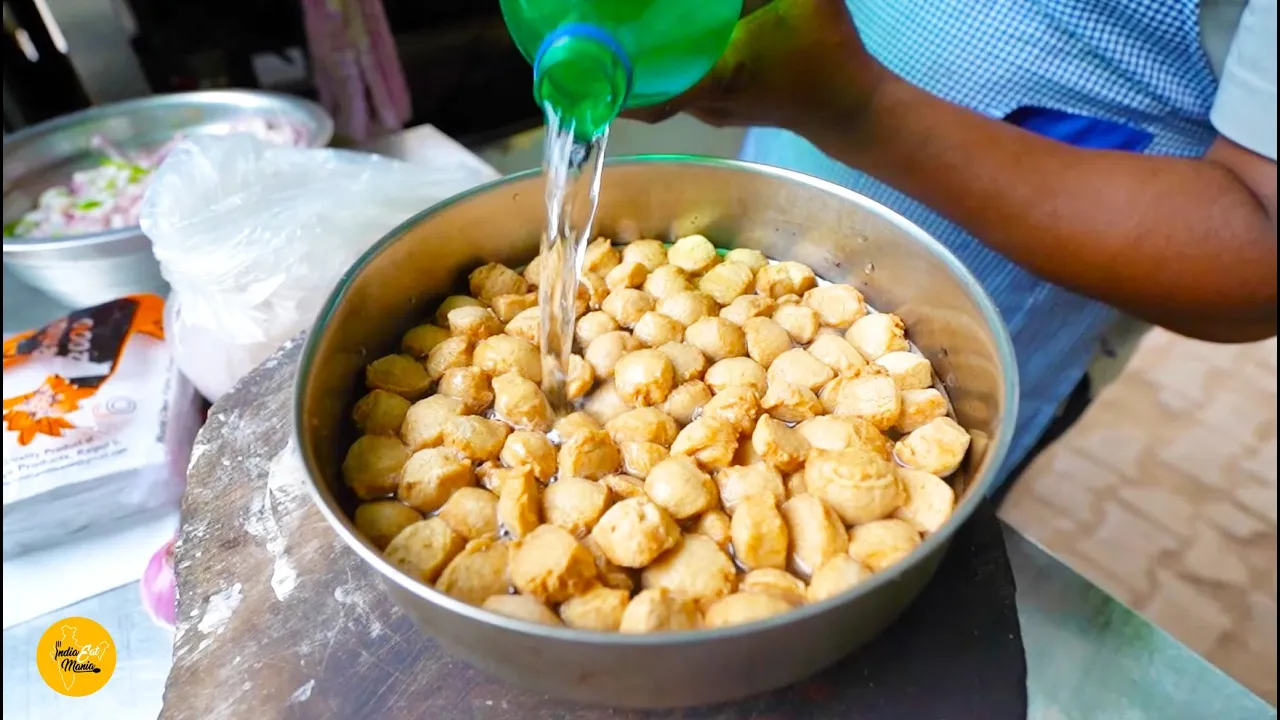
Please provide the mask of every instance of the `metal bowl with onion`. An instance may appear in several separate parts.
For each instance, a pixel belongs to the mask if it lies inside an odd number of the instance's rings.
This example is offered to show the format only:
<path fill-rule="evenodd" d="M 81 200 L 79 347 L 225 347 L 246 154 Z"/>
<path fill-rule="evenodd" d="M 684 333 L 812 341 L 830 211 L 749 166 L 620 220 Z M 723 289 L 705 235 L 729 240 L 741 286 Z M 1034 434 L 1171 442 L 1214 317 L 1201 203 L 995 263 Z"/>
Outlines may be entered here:
<path fill-rule="evenodd" d="M 125 152 L 140 151 L 161 146 L 176 135 L 225 132 L 230 125 L 245 118 L 261 118 L 297 127 L 309 147 L 323 147 L 332 139 L 334 122 L 319 105 L 305 99 L 284 94 L 247 90 L 216 90 L 151 96 L 87 109 L 32 126 L 6 137 L 3 146 L 3 216 L 6 226 L 33 207 L 43 190 L 66 182 L 74 172 L 99 165 L 103 154 L 93 144 L 99 137 Z M 164 292 L 166 287 L 146 236 L 134 226 L 90 234 L 54 237 L 3 237 L 3 257 L 7 270 L 70 307 L 86 307 L 136 292 Z"/>
<path fill-rule="evenodd" d="M 636 707 L 692 706 L 726 701 L 785 686 L 817 672 L 869 641 L 897 618 L 929 581 L 956 529 L 969 518 L 989 487 L 1007 451 L 1016 415 L 1018 378 L 1011 340 L 995 306 L 969 271 L 942 245 L 894 212 L 849 190 L 793 172 L 737 161 L 655 156 L 611 161 L 603 174 L 598 232 L 619 242 L 640 238 L 672 239 L 699 232 L 719 246 L 755 248 L 773 259 L 802 261 L 827 281 L 851 283 L 876 307 L 902 316 L 916 346 L 932 363 L 953 404 L 955 417 L 974 437 L 964 467 L 952 477 L 958 499 L 953 517 L 906 559 L 840 596 L 758 622 L 715 630 L 637 635 L 593 633 L 534 624 L 495 615 L 444 595 L 395 569 L 355 528 L 350 513 L 353 503 L 339 467 L 354 435 L 349 413 L 362 388 L 364 364 L 395 349 L 400 334 L 429 315 L 438 302 L 462 286 L 469 271 L 488 261 L 519 267 L 536 256 L 545 210 L 542 178 L 534 171 L 502 179 L 450 199 L 410 219 L 371 248 L 341 279 L 307 339 L 295 387 L 295 436 L 317 505 L 340 538 L 379 575 L 396 604 L 449 651 L 491 674 L 549 694 L 601 705 Z"/>

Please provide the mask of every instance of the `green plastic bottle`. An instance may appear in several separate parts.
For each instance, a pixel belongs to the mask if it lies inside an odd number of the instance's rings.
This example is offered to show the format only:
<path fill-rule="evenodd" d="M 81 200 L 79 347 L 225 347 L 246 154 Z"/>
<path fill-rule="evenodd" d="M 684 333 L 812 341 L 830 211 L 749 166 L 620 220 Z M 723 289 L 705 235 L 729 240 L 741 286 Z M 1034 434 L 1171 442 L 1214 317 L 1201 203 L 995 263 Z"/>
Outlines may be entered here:
<path fill-rule="evenodd" d="M 690 89 L 711 70 L 726 48 L 742 9 L 743 0 L 501 0 L 501 10 L 515 43 L 534 68 L 534 95 L 540 105 L 549 104 L 565 124 L 571 122 L 578 137 L 590 138 L 602 132 L 622 110 L 662 103 Z"/>

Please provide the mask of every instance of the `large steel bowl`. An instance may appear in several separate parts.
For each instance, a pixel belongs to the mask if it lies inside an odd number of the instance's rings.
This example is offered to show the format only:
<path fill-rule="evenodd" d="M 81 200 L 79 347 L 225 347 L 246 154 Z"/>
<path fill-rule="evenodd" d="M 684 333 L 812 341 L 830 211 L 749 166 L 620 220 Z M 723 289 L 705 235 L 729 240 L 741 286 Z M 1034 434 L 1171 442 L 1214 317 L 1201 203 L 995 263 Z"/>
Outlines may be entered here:
<path fill-rule="evenodd" d="M 216 90 L 151 96 L 87 109 L 32 126 L 5 138 L 3 146 L 3 217 L 6 224 L 32 208 L 43 190 L 66 182 L 73 172 L 98 165 L 102 155 L 91 147 L 91 140 L 98 134 L 125 151 L 157 147 L 179 133 L 212 132 L 248 115 L 289 122 L 304 130 L 308 146 L 323 147 L 333 138 L 333 121 L 318 104 L 291 95 L 247 90 Z M 99 233 L 55 238 L 3 238 L 3 257 L 7 270 L 70 307 L 87 307 L 132 293 L 167 291 L 148 239 L 137 226 Z"/>
<path fill-rule="evenodd" d="M 604 172 L 598 230 L 623 242 L 641 237 L 671 239 L 698 231 L 720 246 L 756 248 L 772 258 L 805 262 L 827 280 L 855 284 L 877 308 L 900 314 L 918 348 L 933 362 L 952 399 L 958 421 L 975 436 L 967 462 L 956 479 L 960 496 L 954 517 L 905 561 L 841 596 L 762 622 L 719 630 L 637 636 L 592 633 L 542 626 L 493 615 L 441 594 L 393 568 L 355 529 L 350 516 L 353 499 L 342 483 L 340 465 L 353 436 L 349 415 L 369 360 L 395 350 L 400 333 L 430 315 L 439 299 L 464 287 L 467 271 L 492 260 L 517 267 L 535 256 L 544 219 L 543 180 L 533 172 L 492 182 L 420 213 L 376 244 L 346 273 L 320 315 L 304 349 L 296 384 L 295 433 L 318 507 L 344 542 L 378 573 L 397 605 L 452 653 L 499 677 L 554 695 L 611 706 L 668 707 L 716 703 L 784 686 L 824 668 L 877 635 L 904 610 L 930 579 L 956 529 L 970 517 L 1006 453 L 1016 415 L 1017 379 L 1012 343 L 995 306 L 970 273 L 949 251 L 904 218 L 856 193 L 801 174 L 743 162 L 681 157 L 649 157 L 611 161 Z"/>

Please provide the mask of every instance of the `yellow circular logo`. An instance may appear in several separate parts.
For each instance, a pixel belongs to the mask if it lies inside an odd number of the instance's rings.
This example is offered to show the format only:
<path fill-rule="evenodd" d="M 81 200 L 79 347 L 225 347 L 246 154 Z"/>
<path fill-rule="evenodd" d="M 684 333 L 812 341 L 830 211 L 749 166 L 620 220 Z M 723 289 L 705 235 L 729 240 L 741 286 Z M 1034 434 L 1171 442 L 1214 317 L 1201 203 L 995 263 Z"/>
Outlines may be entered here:
<path fill-rule="evenodd" d="M 36 664 L 42 679 L 55 691 L 65 696 L 80 697 L 92 694 L 104 687 L 114 672 L 117 657 L 115 644 L 106 629 L 89 618 L 71 617 L 54 623 L 40 638 L 36 652 Z"/>

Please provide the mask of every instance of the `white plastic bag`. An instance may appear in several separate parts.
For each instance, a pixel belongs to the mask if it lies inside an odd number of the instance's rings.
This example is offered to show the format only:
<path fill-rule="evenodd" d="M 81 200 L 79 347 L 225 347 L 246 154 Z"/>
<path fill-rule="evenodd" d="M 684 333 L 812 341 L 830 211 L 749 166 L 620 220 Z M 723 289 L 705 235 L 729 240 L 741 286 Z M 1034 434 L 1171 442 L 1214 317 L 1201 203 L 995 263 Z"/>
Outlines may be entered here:
<path fill-rule="evenodd" d="M 173 291 L 166 306 L 167 337 L 179 367 L 204 396 L 214 401 L 286 341 L 310 325 L 335 282 L 363 251 L 407 218 L 441 200 L 489 179 L 480 172 L 482 165 L 450 162 L 416 165 L 365 153 L 328 149 L 307 149 L 272 145 L 245 134 L 194 137 L 175 148 L 154 175 L 143 205 L 140 224 Z"/>

